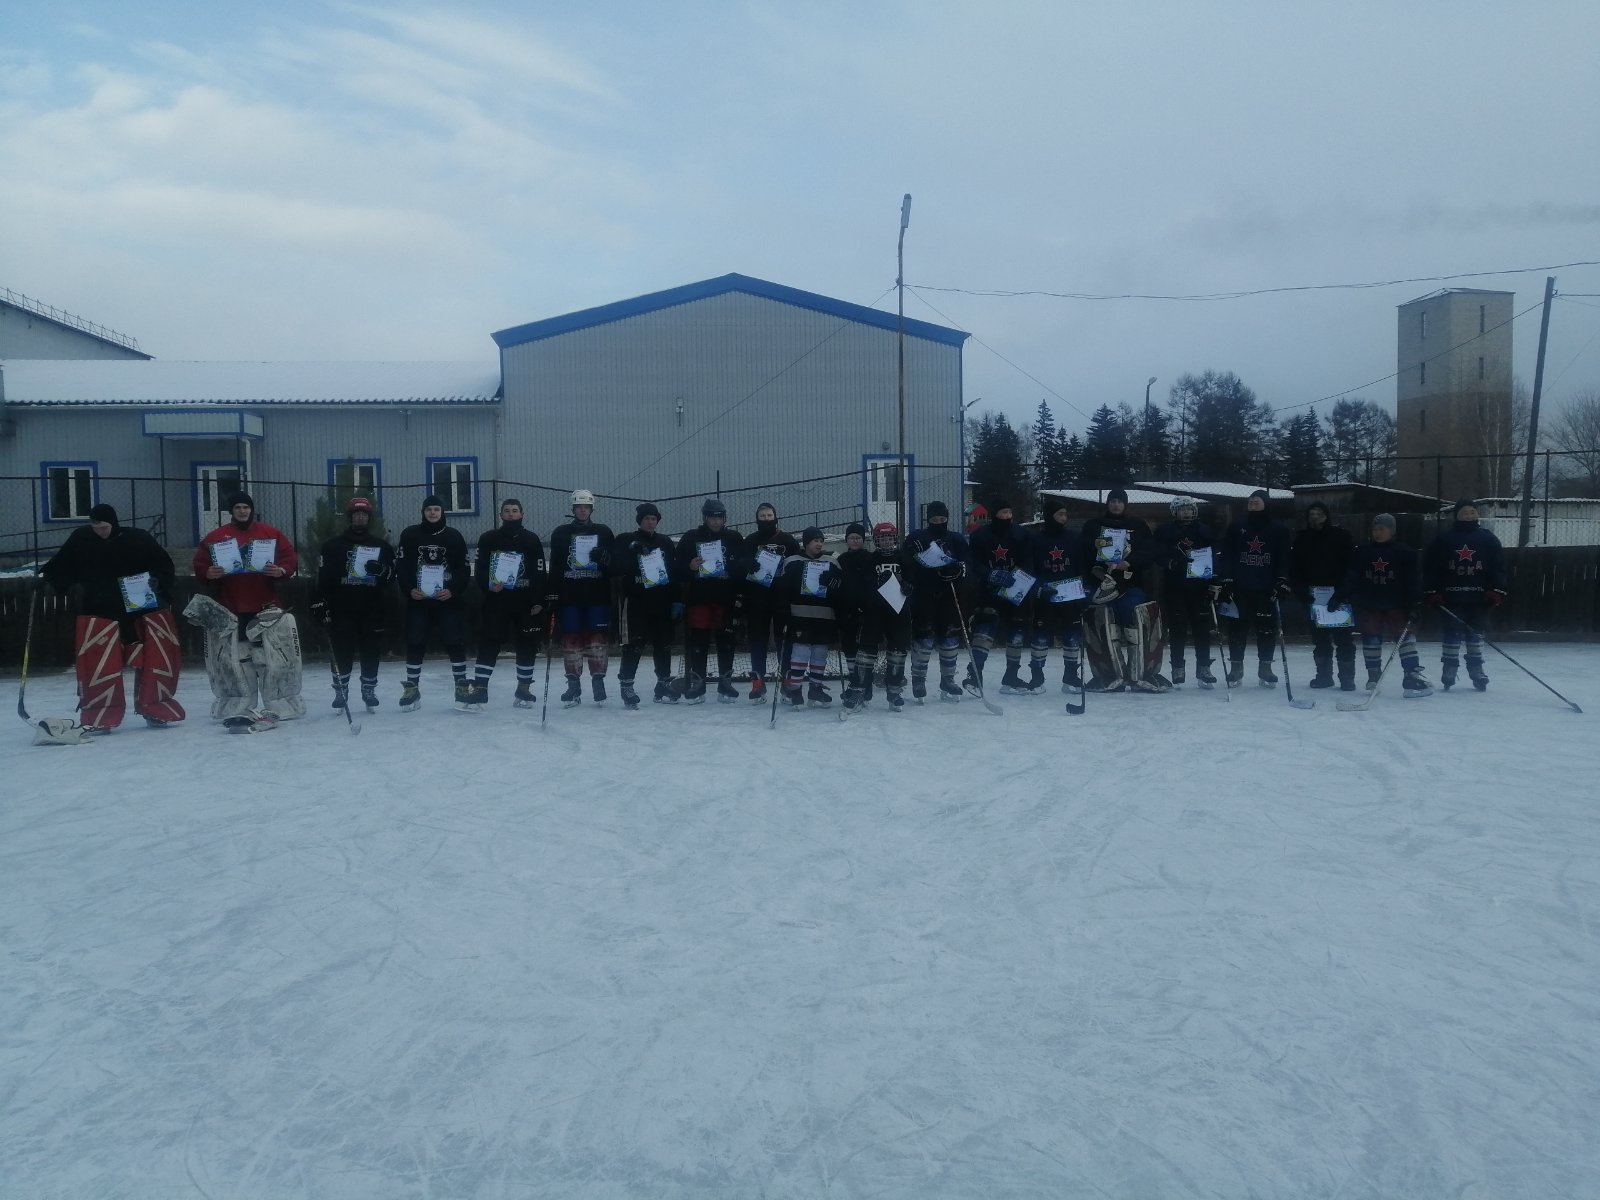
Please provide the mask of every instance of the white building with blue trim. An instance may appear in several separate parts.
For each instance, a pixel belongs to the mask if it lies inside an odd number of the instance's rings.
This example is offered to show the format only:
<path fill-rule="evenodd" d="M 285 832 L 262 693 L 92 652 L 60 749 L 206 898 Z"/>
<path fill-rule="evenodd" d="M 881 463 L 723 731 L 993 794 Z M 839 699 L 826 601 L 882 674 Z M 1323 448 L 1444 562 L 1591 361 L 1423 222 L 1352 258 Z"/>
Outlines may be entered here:
<path fill-rule="evenodd" d="M 735 524 L 749 525 L 759 500 L 777 503 L 787 526 L 895 519 L 899 458 L 898 350 L 902 331 L 897 315 L 741 275 L 725 276 L 498 331 L 499 363 L 234 363 L 10 358 L 0 363 L 0 555 L 19 551 L 30 536 L 49 547 L 102 500 L 176 547 L 188 546 L 219 521 L 220 502 L 237 485 L 251 490 L 263 518 L 298 534 L 317 496 L 330 486 L 372 494 L 395 527 L 412 522 L 425 493 L 445 495 L 455 523 L 471 536 L 492 524 L 501 497 L 522 498 L 532 527 L 544 533 L 565 517 L 569 490 L 584 486 L 603 497 L 597 519 L 630 530 L 635 499 L 663 500 L 664 528 L 676 533 L 697 523 L 701 497 L 721 490 Z M 929 499 L 958 505 L 963 331 L 905 320 L 907 510 L 915 521 Z"/>

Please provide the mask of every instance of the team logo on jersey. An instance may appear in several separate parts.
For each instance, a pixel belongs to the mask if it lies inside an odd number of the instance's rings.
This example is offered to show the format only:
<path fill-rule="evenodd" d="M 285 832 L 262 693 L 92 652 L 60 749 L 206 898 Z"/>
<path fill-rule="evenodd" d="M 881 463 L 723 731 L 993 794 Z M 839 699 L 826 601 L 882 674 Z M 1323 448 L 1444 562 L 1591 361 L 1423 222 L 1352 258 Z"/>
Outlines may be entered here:
<path fill-rule="evenodd" d="M 1049 558 L 1053 566 L 1059 566 L 1064 564 L 1065 556 L 1065 552 L 1061 547 L 1056 547 L 1051 549 L 1048 553 Z"/>
<path fill-rule="evenodd" d="M 1003 565 L 1008 557 L 1009 553 L 1008 549 L 1003 546 L 996 546 L 992 553 L 993 561 L 998 565 Z"/>
<path fill-rule="evenodd" d="M 1266 544 L 1262 539 L 1253 536 L 1246 544 L 1244 552 L 1241 556 L 1241 564 L 1251 566 L 1264 566 L 1271 565 L 1271 553 L 1266 551 Z"/>
<path fill-rule="evenodd" d="M 1386 583 L 1394 579 L 1395 575 L 1386 559 L 1379 557 L 1369 561 L 1369 567 L 1365 578 L 1376 583 Z"/>

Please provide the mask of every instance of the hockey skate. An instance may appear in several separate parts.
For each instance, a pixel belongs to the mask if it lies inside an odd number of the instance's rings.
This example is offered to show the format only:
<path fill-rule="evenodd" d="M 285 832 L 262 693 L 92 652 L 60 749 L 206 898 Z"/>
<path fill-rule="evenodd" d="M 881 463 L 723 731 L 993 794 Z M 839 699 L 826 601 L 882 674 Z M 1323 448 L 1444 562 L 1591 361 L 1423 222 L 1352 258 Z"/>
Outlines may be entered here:
<path fill-rule="evenodd" d="M 1402 680 L 1402 693 L 1405 698 L 1425 698 L 1433 694 L 1433 689 L 1419 669 L 1405 671 Z"/>
<path fill-rule="evenodd" d="M 619 679 L 619 695 L 626 709 L 631 711 L 640 707 L 641 700 L 634 687 L 634 681 L 630 679 Z"/>
<path fill-rule="evenodd" d="M 655 703 L 675 704 L 679 702 L 681 694 L 678 684 L 671 680 L 661 680 L 656 683 L 653 698 Z"/>
<path fill-rule="evenodd" d="M 421 699 L 420 687 L 416 681 L 407 680 L 403 686 L 398 706 L 401 712 L 414 712 L 420 707 Z"/>
<path fill-rule="evenodd" d="M 1018 665 L 1009 663 L 1002 677 L 1000 688 L 1001 693 L 1007 695 L 1020 695 L 1027 694 L 1029 690 L 1021 679 Z"/>
<path fill-rule="evenodd" d="M 764 703 L 767 698 L 767 685 L 762 675 L 754 675 L 751 680 L 748 698 L 753 703 Z"/>
<path fill-rule="evenodd" d="M 1186 665 L 1182 662 L 1173 662 L 1170 668 L 1170 681 L 1173 687 L 1183 686 L 1186 681 Z"/>
<path fill-rule="evenodd" d="M 1244 674 L 1243 659 L 1235 659 L 1230 662 L 1226 675 L 1226 686 L 1231 689 L 1241 686 Z"/>
<path fill-rule="evenodd" d="M 562 704 L 567 708 L 575 707 L 581 704 L 582 696 L 581 677 L 575 674 L 566 676 L 566 687 L 561 697 Z"/>
<path fill-rule="evenodd" d="M 1441 688 L 1447 692 L 1453 687 L 1457 680 L 1459 665 L 1458 661 L 1453 659 L 1446 659 L 1442 661 L 1440 683 Z"/>
<path fill-rule="evenodd" d="M 1475 689 L 1480 692 L 1486 691 L 1490 680 L 1483 669 L 1481 661 L 1469 658 L 1466 665 L 1469 677 Z"/>
<path fill-rule="evenodd" d="M 827 707 L 832 705 L 832 696 L 820 682 L 812 682 L 807 689 L 806 699 L 808 704 L 813 707 Z"/>
<path fill-rule="evenodd" d="M 739 698 L 739 693 L 732 683 L 724 678 L 719 681 L 717 690 L 719 703 L 735 703 Z"/>
<path fill-rule="evenodd" d="M 596 705 L 604 703 L 607 698 L 607 692 L 604 675 L 591 675 L 591 690 L 593 701 Z"/>
<path fill-rule="evenodd" d="M 961 701 L 963 694 L 962 687 L 957 684 L 953 674 L 941 675 L 940 686 L 940 699 L 945 702 L 956 703 Z"/>
<path fill-rule="evenodd" d="M 1197 664 L 1195 679 L 1197 684 L 1200 688 L 1209 690 L 1215 687 L 1218 681 L 1211 669 L 1212 660 L 1207 659 Z"/>
<path fill-rule="evenodd" d="M 514 707 L 532 709 L 535 705 L 537 698 L 532 689 L 531 680 L 519 680 L 514 693 L 513 702 Z"/>
<path fill-rule="evenodd" d="M 1258 684 L 1263 687 L 1274 688 L 1278 685 L 1279 680 L 1273 669 L 1271 661 L 1267 659 L 1258 659 Z"/>

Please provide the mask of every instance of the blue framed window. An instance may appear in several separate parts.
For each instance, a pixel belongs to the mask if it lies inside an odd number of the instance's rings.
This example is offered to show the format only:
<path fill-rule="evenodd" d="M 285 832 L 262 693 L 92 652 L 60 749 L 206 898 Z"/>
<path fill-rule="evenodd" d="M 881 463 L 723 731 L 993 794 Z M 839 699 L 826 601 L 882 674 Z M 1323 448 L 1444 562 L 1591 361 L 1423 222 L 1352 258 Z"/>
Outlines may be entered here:
<path fill-rule="evenodd" d="M 196 461 L 191 463 L 191 473 L 193 492 L 193 525 L 196 545 L 208 533 L 226 523 L 232 514 L 223 508 L 226 501 L 243 488 L 244 476 L 243 463 L 237 460 L 213 462 Z"/>
<path fill-rule="evenodd" d="M 906 479 L 902 480 L 899 457 L 894 454 L 863 454 L 862 459 L 862 482 L 861 505 L 862 519 L 869 529 L 880 521 L 898 522 L 900 492 L 905 491 L 905 522 L 914 528 L 917 524 L 915 455 L 907 454 L 905 462 Z M 909 531 L 901 530 L 903 536 Z"/>
<path fill-rule="evenodd" d="M 363 496 L 372 499 L 375 505 L 381 508 L 380 492 L 381 488 L 381 460 L 346 457 L 327 460 L 327 472 L 328 484 L 340 498 Z"/>
<path fill-rule="evenodd" d="M 70 522 L 87 520 L 91 509 L 98 501 L 98 462 L 81 462 L 41 462 L 41 516 L 45 522 Z"/>
<path fill-rule="evenodd" d="M 475 456 L 426 458 L 426 479 L 429 490 L 443 501 L 445 512 L 452 515 L 474 516 L 478 514 L 477 492 L 479 479 L 478 460 Z"/>

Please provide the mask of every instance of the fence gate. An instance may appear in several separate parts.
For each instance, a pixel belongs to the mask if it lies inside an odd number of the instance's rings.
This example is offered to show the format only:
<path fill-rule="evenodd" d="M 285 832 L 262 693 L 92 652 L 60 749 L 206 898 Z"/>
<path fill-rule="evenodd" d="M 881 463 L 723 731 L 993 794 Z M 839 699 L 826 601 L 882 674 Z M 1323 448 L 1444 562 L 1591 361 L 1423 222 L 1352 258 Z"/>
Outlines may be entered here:
<path fill-rule="evenodd" d="M 222 510 L 222 505 L 229 496 L 241 490 L 241 470 L 238 464 L 198 464 L 194 465 L 194 491 L 196 540 L 227 522 L 230 514 Z"/>

